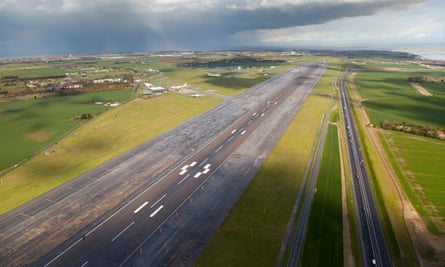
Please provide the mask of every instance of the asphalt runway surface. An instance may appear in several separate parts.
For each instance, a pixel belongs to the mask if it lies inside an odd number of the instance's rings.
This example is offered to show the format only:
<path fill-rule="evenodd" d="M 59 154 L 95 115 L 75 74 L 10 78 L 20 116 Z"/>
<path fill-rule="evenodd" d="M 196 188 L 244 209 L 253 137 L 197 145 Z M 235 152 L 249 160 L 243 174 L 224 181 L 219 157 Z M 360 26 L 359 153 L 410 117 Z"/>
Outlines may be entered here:
<path fill-rule="evenodd" d="M 324 64 L 302 64 L 282 74 L 275 76 L 214 108 L 135 148 L 105 163 L 51 191 L 0 217 L 0 265 L 96 266 L 143 265 L 151 266 L 170 265 L 174 263 L 190 265 L 241 194 L 265 157 L 326 68 Z"/>

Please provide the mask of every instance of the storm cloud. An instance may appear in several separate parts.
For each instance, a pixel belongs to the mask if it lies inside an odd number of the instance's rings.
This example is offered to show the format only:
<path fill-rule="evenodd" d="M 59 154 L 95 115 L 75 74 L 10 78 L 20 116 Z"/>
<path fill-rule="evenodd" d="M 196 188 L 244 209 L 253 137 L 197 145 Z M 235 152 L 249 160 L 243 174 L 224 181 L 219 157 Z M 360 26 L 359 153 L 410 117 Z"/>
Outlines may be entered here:
<path fill-rule="evenodd" d="M 0 0 L 0 57 L 53 54 L 83 54 L 117 52 L 176 50 L 200 50 L 233 49 L 248 45 L 261 45 L 261 40 L 266 40 L 259 35 L 264 31 L 269 31 L 268 36 L 272 39 L 270 30 L 277 33 L 281 30 L 309 26 L 324 25 L 347 18 L 356 18 L 367 17 L 389 10 L 407 10 L 430 1 L 424 0 L 362 0 L 272 1 L 262 0 L 226 1 L 208 0 L 204 1 L 186 0 L 169 0 L 159 1 L 126 0 L 117 2 L 109 0 L 90 1 L 82 0 L 43 0 L 39 1 L 29 0 Z"/>

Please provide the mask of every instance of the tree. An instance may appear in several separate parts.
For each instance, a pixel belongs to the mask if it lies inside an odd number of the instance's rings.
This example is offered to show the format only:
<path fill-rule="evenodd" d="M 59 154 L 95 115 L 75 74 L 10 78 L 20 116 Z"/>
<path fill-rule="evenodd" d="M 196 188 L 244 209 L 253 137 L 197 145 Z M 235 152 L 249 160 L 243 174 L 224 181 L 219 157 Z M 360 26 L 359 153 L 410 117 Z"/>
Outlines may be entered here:
<path fill-rule="evenodd" d="M 81 115 L 81 119 L 88 120 L 93 118 L 93 115 L 89 113 L 85 113 Z"/>

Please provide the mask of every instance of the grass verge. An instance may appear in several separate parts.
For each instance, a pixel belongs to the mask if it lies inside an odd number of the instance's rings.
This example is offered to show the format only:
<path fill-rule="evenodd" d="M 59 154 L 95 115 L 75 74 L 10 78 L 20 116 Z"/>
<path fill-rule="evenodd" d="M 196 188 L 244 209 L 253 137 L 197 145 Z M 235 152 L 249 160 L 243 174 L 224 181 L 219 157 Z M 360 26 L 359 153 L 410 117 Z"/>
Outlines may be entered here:
<path fill-rule="evenodd" d="M 340 160 L 338 142 L 337 125 L 329 125 L 325 141 L 315 192 L 310 214 L 306 239 L 303 250 L 301 266 L 343 266 L 343 241 L 341 179 Z"/>

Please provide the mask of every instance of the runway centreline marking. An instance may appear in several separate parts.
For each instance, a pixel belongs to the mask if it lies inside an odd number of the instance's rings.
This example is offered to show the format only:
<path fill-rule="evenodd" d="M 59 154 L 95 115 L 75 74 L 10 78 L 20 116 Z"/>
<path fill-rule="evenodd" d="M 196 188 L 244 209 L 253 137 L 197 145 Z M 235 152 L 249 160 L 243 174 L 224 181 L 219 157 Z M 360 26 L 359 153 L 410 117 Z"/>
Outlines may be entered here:
<path fill-rule="evenodd" d="M 81 266 L 82 267 L 86 266 L 88 263 L 88 261 L 84 262 Z"/>
<path fill-rule="evenodd" d="M 165 194 L 160 198 L 155 202 L 155 203 L 150 206 L 152 208 L 156 206 L 161 200 L 165 198 L 167 194 Z"/>
<path fill-rule="evenodd" d="M 185 177 L 178 182 L 178 185 L 185 181 L 190 175 L 191 174 L 187 174 Z"/>
<path fill-rule="evenodd" d="M 63 251 L 60 253 L 50 261 L 43 266 L 46 267 L 53 263 L 55 261 L 59 258 L 65 253 L 80 242 L 83 240 L 81 239 L 79 239 L 76 241 Z"/>
<path fill-rule="evenodd" d="M 165 206 L 162 205 L 158 207 L 150 216 L 150 218 L 152 218 Z"/>
<path fill-rule="evenodd" d="M 208 162 L 209 158 L 208 157 L 202 161 L 198 166 L 199 167 L 201 167 Z"/>
<path fill-rule="evenodd" d="M 223 147 L 223 145 L 220 145 L 215 151 L 215 153 L 218 153 Z"/>
<path fill-rule="evenodd" d="M 133 221 L 128 225 L 120 232 L 112 239 L 112 243 L 113 242 L 121 235 L 131 227 L 135 222 Z"/>
<path fill-rule="evenodd" d="M 146 202 L 145 202 L 141 205 L 135 210 L 134 209 L 134 213 L 137 213 L 149 203 L 147 200 Z"/>

